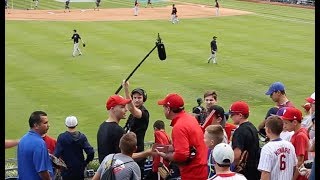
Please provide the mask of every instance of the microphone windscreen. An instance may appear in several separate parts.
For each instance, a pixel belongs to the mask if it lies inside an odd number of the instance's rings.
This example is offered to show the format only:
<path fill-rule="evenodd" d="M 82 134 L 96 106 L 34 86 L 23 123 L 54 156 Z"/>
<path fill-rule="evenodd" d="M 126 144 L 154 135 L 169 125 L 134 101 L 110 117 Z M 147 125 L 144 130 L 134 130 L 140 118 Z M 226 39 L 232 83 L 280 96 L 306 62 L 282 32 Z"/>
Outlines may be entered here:
<path fill-rule="evenodd" d="M 165 60 L 166 59 L 166 55 L 165 48 L 164 44 L 160 43 L 157 44 L 158 55 L 160 60 Z"/>

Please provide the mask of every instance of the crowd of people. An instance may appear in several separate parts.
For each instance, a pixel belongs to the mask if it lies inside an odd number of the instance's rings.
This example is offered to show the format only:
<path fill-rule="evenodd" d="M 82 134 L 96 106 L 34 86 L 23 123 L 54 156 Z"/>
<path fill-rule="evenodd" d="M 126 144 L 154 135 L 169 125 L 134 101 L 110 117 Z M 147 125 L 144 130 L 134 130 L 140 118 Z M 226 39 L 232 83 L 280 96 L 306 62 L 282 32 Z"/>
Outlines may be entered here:
<path fill-rule="evenodd" d="M 196 114 L 185 110 L 183 97 L 176 93 L 170 93 L 157 102 L 162 108 L 164 117 L 171 121 L 170 126 L 172 125 L 171 138 L 166 131 L 164 120 L 156 120 L 153 125 L 154 135 L 154 143 L 151 149 L 144 149 L 145 134 L 149 126 L 150 114 L 144 104 L 147 100 L 147 92 L 141 88 L 129 89 L 129 82 L 124 80 L 122 85 L 126 96 L 112 95 L 106 100 L 107 119 L 99 126 L 97 134 L 98 155 L 100 166 L 92 178 L 96 180 L 106 178 L 111 171 L 117 180 L 132 179 L 136 180 L 145 179 L 155 180 L 164 179 L 186 180 L 225 179 L 271 180 L 276 179 L 296 179 L 301 180 L 314 179 L 315 135 L 315 93 L 305 99 L 307 104 L 302 105 L 304 114 L 287 98 L 284 84 L 280 82 L 272 83 L 266 93 L 276 103 L 267 112 L 265 119 L 256 128 L 249 119 L 251 109 L 246 101 L 234 101 L 226 112 L 219 104 L 217 91 L 206 91 L 203 97 L 206 105 Z M 84 134 L 77 130 L 77 126 L 82 123 L 74 116 L 68 116 L 65 120 L 66 131 L 60 134 L 57 139 L 50 137 L 47 133 L 50 127 L 48 115 L 42 111 L 35 111 L 30 115 L 29 122 L 30 129 L 20 140 L 5 140 L 5 148 L 17 146 L 18 173 L 19 179 L 52 179 L 60 176 L 64 179 L 84 179 L 84 172 L 89 162 L 94 159 L 95 151 Z M 145 171 L 144 167 L 147 157 L 153 158 L 152 172 Z M 121 127 L 118 123 L 123 119 L 127 119 L 125 126 Z M 266 144 L 262 145 L 260 136 L 266 137 Z M 63 166 L 52 160 L 57 158 Z M 201 112 L 203 118 L 198 117 Z M 128 118 L 126 114 L 129 110 Z"/>

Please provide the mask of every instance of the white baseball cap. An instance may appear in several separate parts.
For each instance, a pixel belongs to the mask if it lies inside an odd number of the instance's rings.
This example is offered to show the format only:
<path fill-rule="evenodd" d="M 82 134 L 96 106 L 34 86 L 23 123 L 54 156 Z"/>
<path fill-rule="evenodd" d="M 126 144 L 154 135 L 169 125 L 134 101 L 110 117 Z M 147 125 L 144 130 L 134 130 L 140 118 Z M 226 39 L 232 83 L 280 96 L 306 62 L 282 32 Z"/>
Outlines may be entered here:
<path fill-rule="evenodd" d="M 78 124 L 77 118 L 74 116 L 68 116 L 65 120 L 65 125 L 68 127 L 76 127 Z"/>
<path fill-rule="evenodd" d="M 219 164 L 220 165 L 231 165 L 232 162 L 233 164 L 234 158 L 234 152 L 232 148 L 229 144 L 223 143 L 219 143 L 221 144 L 216 145 L 213 150 L 212 152 L 212 156 L 215 162 Z"/>

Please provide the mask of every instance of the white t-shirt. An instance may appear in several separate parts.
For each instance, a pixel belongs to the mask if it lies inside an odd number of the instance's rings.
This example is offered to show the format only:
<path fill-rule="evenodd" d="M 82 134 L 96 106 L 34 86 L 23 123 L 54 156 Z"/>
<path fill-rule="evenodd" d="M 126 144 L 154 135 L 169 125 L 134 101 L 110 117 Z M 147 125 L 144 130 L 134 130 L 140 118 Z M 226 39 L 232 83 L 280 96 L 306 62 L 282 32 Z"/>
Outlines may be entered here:
<path fill-rule="evenodd" d="M 240 174 L 233 172 L 232 173 L 220 174 L 216 174 L 212 177 L 207 180 L 247 180 L 246 177 L 241 174 Z"/>
<path fill-rule="evenodd" d="M 258 170 L 263 171 L 269 172 L 270 174 L 270 179 L 283 180 L 285 180 L 292 179 L 294 171 L 294 167 L 296 166 L 297 162 L 295 151 L 295 149 L 291 142 L 290 142 L 280 139 L 274 141 L 270 141 L 266 144 L 265 144 L 261 150 L 260 158 L 258 168 Z"/>
<path fill-rule="evenodd" d="M 294 133 L 294 131 L 282 131 L 280 134 L 280 138 L 283 140 L 289 141 L 290 143 L 291 138 Z"/>

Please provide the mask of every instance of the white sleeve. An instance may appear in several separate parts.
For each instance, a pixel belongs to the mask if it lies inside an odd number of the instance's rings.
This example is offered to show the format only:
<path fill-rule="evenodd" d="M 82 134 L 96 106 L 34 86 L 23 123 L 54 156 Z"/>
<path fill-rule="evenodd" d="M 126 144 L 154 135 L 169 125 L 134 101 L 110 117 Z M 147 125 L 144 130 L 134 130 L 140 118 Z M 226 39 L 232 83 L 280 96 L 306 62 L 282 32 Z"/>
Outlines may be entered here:
<path fill-rule="evenodd" d="M 267 149 L 269 149 L 268 146 L 264 146 L 261 151 L 259 163 L 258 168 L 258 170 L 262 171 L 262 170 L 264 171 L 271 172 L 272 166 L 272 153 Z"/>

